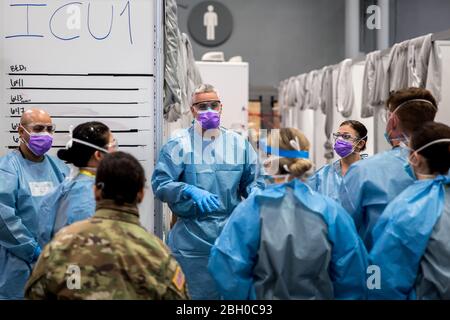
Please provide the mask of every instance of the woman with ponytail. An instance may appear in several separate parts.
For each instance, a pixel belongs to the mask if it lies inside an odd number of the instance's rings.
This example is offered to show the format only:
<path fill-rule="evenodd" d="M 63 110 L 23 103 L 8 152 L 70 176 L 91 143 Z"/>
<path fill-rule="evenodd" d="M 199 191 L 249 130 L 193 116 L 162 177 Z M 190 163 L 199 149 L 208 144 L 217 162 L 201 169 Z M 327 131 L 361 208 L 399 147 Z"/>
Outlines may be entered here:
<path fill-rule="evenodd" d="M 369 299 L 394 300 L 450 300 L 450 235 L 449 231 L 450 223 L 450 126 L 441 123 L 429 122 L 424 124 L 412 134 L 409 146 L 401 144 L 402 148 L 409 153 L 408 162 L 405 166 L 405 171 L 415 182 L 398 195 L 385 209 L 373 229 L 372 234 L 374 244 L 369 257 L 371 264 L 380 267 L 381 276 L 381 290 L 370 290 Z"/>
<path fill-rule="evenodd" d="M 306 137 L 298 130 L 294 128 L 273 129 L 268 137 L 267 142 L 261 140 L 260 145 L 262 153 L 262 162 L 265 173 L 270 177 L 269 179 L 276 183 L 283 182 L 297 178 L 307 177 L 312 171 L 313 165 L 309 158 L 309 152 L 310 144 Z"/>
<path fill-rule="evenodd" d="M 326 165 L 317 171 L 313 176 L 308 179 L 307 184 L 314 190 L 322 194 L 327 196 L 340 203 L 340 188 L 344 177 L 353 164 L 363 159 L 361 154 L 366 148 L 368 137 L 368 130 L 361 122 L 354 120 L 347 120 L 342 123 L 336 133 L 332 133 L 335 141 L 334 146 L 335 153 L 339 156 L 339 159 L 330 164 Z"/>
<path fill-rule="evenodd" d="M 71 138 L 64 149 L 59 150 L 57 154 L 59 158 L 67 163 L 72 165 L 72 171 L 70 177 L 57 187 L 52 193 L 48 194 L 42 202 L 39 213 L 38 222 L 39 228 L 38 241 L 42 247 L 47 244 L 60 229 L 75 222 L 89 218 L 95 213 L 95 201 L 93 192 L 96 170 L 105 154 L 117 150 L 117 144 L 110 130 L 105 124 L 98 122 L 88 122 L 78 125 L 71 133 Z"/>
<path fill-rule="evenodd" d="M 361 240 L 358 236 L 352 219 L 341 206 L 331 199 L 313 191 L 304 181 L 313 165 L 308 158 L 309 142 L 301 132 L 295 129 L 282 129 L 271 133 L 267 142 L 260 143 L 269 157 L 264 163 L 265 171 L 274 175 L 285 175 L 286 183 L 269 185 L 264 191 L 257 191 L 235 209 L 211 251 L 208 269 L 215 281 L 223 298 L 230 299 L 366 299 L 366 279 L 367 255 Z"/>

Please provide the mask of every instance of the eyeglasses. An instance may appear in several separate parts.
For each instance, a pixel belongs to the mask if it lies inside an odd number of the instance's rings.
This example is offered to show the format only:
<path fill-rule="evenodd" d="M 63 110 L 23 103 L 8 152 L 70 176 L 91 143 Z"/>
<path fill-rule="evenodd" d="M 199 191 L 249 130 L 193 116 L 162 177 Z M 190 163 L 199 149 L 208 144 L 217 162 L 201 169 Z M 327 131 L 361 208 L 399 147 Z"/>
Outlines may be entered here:
<path fill-rule="evenodd" d="M 54 133 L 56 129 L 56 128 L 55 124 L 49 124 L 37 123 L 33 123 L 31 124 L 23 126 L 32 130 L 31 131 L 31 132 L 38 133 L 44 132 L 45 131 L 49 133 Z"/>
<path fill-rule="evenodd" d="M 342 139 L 348 141 L 353 141 L 358 140 L 358 139 L 349 134 L 333 133 L 333 136 L 335 140 L 340 139 Z"/>
<path fill-rule="evenodd" d="M 195 108 L 200 111 L 206 111 L 209 109 L 216 111 L 218 111 L 219 110 L 221 106 L 221 102 L 218 100 L 214 100 L 216 101 L 205 101 L 196 103 L 192 105 Z"/>
<path fill-rule="evenodd" d="M 119 144 L 116 138 L 115 140 L 114 138 L 113 142 L 107 144 L 106 147 L 107 149 L 111 149 L 115 151 L 118 149 Z"/>

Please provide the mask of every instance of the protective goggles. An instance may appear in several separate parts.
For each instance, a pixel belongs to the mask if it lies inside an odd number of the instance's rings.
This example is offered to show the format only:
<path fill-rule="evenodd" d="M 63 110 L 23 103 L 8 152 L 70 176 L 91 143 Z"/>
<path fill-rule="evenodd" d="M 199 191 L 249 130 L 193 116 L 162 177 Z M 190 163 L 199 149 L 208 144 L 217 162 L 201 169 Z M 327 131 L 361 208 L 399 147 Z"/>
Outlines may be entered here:
<path fill-rule="evenodd" d="M 333 133 L 333 136 L 334 140 L 343 139 L 341 140 L 349 141 L 353 141 L 362 140 L 357 138 L 356 138 L 349 134 L 347 134 Z"/>
<path fill-rule="evenodd" d="M 56 128 L 55 124 L 51 123 L 30 123 L 32 124 L 24 125 L 20 124 L 24 128 L 28 128 L 30 132 L 37 133 L 47 132 L 52 134 L 55 132 Z"/>
<path fill-rule="evenodd" d="M 221 104 L 222 103 L 218 100 L 213 100 L 215 101 L 205 101 L 196 103 L 192 105 L 196 110 L 201 111 L 213 110 L 216 111 L 220 110 Z"/>
<path fill-rule="evenodd" d="M 114 138 L 113 140 L 114 141 L 106 145 L 107 148 L 110 149 L 114 150 L 114 151 L 118 149 L 119 145 L 118 140 Z"/>

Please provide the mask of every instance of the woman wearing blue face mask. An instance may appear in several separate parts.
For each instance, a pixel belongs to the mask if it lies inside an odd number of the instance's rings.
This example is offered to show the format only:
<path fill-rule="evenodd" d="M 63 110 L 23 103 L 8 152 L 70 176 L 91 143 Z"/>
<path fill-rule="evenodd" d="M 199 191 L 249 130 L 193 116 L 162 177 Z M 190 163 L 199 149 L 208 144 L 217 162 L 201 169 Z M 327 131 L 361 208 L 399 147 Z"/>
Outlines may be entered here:
<path fill-rule="evenodd" d="M 386 208 L 372 232 L 374 246 L 370 253 L 370 263 L 379 267 L 381 274 L 381 289 L 369 291 L 369 298 L 377 299 L 450 299 L 450 232 L 450 178 L 448 174 L 450 167 L 450 127 L 441 123 L 429 122 L 424 125 L 413 134 L 410 143 L 410 154 L 406 168 L 410 175 L 414 178 L 415 182 L 395 198 Z"/>
<path fill-rule="evenodd" d="M 95 201 L 93 192 L 96 170 L 105 153 L 114 152 L 117 148 L 117 143 L 108 127 L 102 123 L 98 122 L 89 122 L 78 125 L 73 131 L 71 139 L 65 149 L 58 150 L 58 157 L 68 163 L 73 165 L 73 169 L 71 175 L 51 193 L 46 196 L 41 203 L 38 232 L 38 242 L 42 247 L 46 245 L 60 229 L 75 222 L 89 218 L 95 213 Z"/>
<path fill-rule="evenodd" d="M 324 166 L 313 175 L 306 183 L 314 190 L 322 194 L 330 197 L 339 203 L 339 191 L 343 178 L 352 164 L 362 159 L 360 153 L 365 150 L 368 138 L 367 136 L 368 132 L 366 127 L 358 121 L 352 120 L 348 120 L 341 124 L 337 133 L 333 134 L 335 139 L 334 150 L 340 159 L 331 164 Z"/>
<path fill-rule="evenodd" d="M 354 163 L 343 178 L 339 194 L 340 202 L 346 210 L 353 218 L 358 231 L 368 250 L 372 249 L 373 241 L 371 237 L 373 228 L 386 207 L 395 197 L 415 181 L 404 172 L 404 165 L 407 161 L 407 156 L 400 147 L 401 142 L 408 142 L 410 136 L 426 122 L 434 120 L 438 107 L 434 98 L 428 90 L 421 88 L 409 88 L 397 91 L 391 94 L 386 104 L 388 114 L 386 125 L 386 136 L 392 145 L 392 149 L 375 155 L 365 160 Z"/>

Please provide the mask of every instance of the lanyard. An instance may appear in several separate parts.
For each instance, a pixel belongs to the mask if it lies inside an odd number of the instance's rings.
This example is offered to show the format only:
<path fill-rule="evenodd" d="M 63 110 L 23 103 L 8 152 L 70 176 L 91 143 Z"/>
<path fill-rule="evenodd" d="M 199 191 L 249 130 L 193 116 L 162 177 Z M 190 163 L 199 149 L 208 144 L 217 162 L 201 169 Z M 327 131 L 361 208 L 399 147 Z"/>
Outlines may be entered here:
<path fill-rule="evenodd" d="M 95 174 L 92 173 L 86 170 L 81 170 L 79 171 L 80 173 L 81 174 L 85 175 L 89 177 L 95 178 Z"/>

